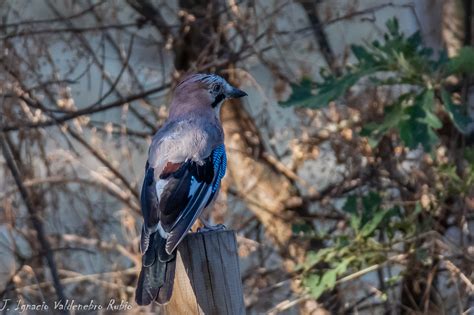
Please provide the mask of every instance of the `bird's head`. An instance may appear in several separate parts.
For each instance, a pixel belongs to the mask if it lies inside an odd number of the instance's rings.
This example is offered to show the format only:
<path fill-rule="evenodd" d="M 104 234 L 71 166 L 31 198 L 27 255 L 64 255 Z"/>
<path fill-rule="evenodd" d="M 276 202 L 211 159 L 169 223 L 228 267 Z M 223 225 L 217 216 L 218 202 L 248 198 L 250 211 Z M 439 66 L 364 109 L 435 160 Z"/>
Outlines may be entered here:
<path fill-rule="evenodd" d="M 202 111 L 207 112 L 211 111 L 219 114 L 220 106 L 225 99 L 238 98 L 248 95 L 245 92 L 231 85 L 223 78 L 214 74 L 193 74 L 186 77 L 176 86 L 170 110 L 170 116 L 175 116 L 193 111 Z"/>

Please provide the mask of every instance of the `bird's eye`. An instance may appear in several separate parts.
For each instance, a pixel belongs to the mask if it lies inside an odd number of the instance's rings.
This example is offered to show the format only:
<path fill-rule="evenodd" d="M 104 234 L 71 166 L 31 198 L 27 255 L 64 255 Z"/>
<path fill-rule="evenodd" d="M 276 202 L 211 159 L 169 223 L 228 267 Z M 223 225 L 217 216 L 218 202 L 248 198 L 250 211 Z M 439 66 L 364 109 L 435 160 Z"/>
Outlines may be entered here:
<path fill-rule="evenodd" d="M 215 84 L 212 88 L 212 90 L 214 93 L 218 93 L 219 92 L 221 88 L 219 84 Z"/>

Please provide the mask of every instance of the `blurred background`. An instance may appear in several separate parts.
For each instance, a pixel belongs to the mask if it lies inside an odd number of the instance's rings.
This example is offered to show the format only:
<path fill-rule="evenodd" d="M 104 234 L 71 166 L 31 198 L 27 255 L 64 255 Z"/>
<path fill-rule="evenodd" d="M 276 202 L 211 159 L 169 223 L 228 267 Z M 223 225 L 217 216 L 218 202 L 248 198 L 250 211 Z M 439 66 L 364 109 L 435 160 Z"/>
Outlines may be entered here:
<path fill-rule="evenodd" d="M 237 231 L 247 314 L 474 314 L 474 123 L 474 99 L 473 4 L 471 0 L 314 0 L 178 0 L 174 1 L 128 0 L 105 1 L 85 0 L 0 0 L 0 287 L 0 300 L 39 304 L 68 299 L 78 304 L 108 304 L 111 299 L 131 304 L 132 309 L 121 313 L 160 313 L 158 305 L 139 307 L 134 303 L 134 288 L 140 267 L 139 234 L 141 224 L 139 193 L 149 143 L 167 115 L 172 88 L 183 74 L 190 72 L 217 72 L 250 95 L 241 102 L 228 102 L 222 109 L 229 163 L 221 194 L 213 210 L 213 220 Z"/>

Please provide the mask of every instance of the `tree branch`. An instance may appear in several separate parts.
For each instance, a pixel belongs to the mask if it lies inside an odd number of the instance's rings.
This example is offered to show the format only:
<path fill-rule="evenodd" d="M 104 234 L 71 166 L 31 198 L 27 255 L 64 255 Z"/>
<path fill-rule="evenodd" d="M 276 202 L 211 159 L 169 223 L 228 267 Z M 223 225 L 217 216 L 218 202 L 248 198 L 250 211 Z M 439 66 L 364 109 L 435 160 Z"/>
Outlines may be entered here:
<path fill-rule="evenodd" d="M 302 5 L 311 24 L 316 40 L 318 43 L 320 50 L 324 57 L 329 67 L 335 75 L 340 75 L 341 70 L 338 65 L 337 60 L 331 47 L 328 39 L 324 30 L 323 25 L 317 13 L 317 1 L 299 0 L 298 2 Z"/>
<path fill-rule="evenodd" d="M 104 111 L 117 107 L 121 106 L 125 104 L 142 98 L 155 93 L 160 92 L 170 87 L 170 82 L 163 85 L 152 89 L 150 89 L 140 93 L 129 96 L 101 106 L 96 106 L 95 103 L 82 109 L 73 112 L 62 116 L 57 118 L 53 118 L 45 121 L 39 122 L 26 122 L 21 125 L 8 125 L 0 127 L 0 132 L 6 132 L 18 130 L 23 129 L 28 129 L 46 127 L 57 125 L 84 115 L 87 115 Z"/>
<path fill-rule="evenodd" d="M 53 284 L 57 296 L 59 300 L 65 301 L 66 299 L 63 288 L 58 273 L 57 267 L 51 247 L 47 239 L 43 228 L 43 224 L 31 199 L 29 193 L 23 183 L 21 175 L 13 158 L 9 145 L 6 140 L 4 134 L 0 134 L 0 143 L 6 163 L 11 172 L 20 193 L 29 213 L 31 222 L 37 234 L 38 240 L 42 248 L 43 253 L 47 261 L 48 266 L 50 270 Z"/>

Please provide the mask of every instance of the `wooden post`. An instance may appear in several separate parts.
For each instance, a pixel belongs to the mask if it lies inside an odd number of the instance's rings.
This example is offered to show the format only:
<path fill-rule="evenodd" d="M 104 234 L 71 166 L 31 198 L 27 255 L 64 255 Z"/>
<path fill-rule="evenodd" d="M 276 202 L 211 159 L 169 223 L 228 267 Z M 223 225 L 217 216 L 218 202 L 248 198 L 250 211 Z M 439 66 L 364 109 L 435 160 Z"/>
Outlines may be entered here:
<path fill-rule="evenodd" d="M 245 314 L 237 245 L 235 231 L 223 230 L 219 231 L 201 232 L 188 234 L 178 247 L 175 277 L 173 292 L 170 302 L 164 306 L 165 314 L 171 315 L 182 314 L 238 315 Z"/>

